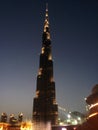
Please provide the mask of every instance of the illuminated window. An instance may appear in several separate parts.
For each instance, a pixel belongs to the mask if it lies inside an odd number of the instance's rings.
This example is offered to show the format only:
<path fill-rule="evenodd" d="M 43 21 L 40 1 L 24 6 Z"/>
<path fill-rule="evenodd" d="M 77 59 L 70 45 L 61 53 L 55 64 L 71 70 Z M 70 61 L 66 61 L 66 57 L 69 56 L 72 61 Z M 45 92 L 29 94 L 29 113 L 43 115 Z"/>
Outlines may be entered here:
<path fill-rule="evenodd" d="M 52 60 L 52 55 L 50 54 L 48 59 L 51 60 Z"/>
<path fill-rule="evenodd" d="M 40 96 L 39 95 L 39 91 L 36 91 L 36 97 Z"/>
<path fill-rule="evenodd" d="M 46 13 L 46 17 L 48 17 L 48 13 Z"/>
<path fill-rule="evenodd" d="M 40 68 L 38 74 L 39 75 L 43 74 L 42 73 L 42 68 Z"/>
<path fill-rule="evenodd" d="M 42 49 L 41 53 L 44 54 L 44 47 L 42 47 Z"/>
<path fill-rule="evenodd" d="M 50 35 L 47 31 L 47 39 L 50 39 Z"/>

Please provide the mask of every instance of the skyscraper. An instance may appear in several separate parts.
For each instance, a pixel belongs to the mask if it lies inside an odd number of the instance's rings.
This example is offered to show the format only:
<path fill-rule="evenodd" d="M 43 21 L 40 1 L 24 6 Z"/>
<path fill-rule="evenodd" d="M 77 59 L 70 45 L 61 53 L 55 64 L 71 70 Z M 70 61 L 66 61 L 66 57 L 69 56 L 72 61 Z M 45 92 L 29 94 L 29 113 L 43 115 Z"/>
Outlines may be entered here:
<path fill-rule="evenodd" d="M 52 59 L 51 44 L 50 32 L 49 23 L 48 11 L 48 7 L 46 5 L 46 11 L 44 24 L 44 28 L 42 36 L 42 46 L 41 51 L 39 64 L 39 68 L 37 78 L 36 95 L 34 98 L 33 107 L 33 122 L 37 123 L 38 122 L 45 122 L 43 123 L 51 122 L 52 125 L 56 125 L 58 122 L 58 106 L 56 102 L 55 85 L 55 83 L 53 77 L 53 63 Z"/>

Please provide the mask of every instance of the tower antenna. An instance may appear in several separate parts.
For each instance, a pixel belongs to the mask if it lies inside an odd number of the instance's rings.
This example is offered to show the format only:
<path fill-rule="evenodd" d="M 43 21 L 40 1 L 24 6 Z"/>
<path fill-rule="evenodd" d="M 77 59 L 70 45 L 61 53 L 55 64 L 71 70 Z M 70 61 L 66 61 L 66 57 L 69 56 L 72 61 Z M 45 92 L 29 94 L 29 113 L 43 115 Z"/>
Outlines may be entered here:
<path fill-rule="evenodd" d="M 48 12 L 48 3 L 46 3 L 46 9 Z"/>

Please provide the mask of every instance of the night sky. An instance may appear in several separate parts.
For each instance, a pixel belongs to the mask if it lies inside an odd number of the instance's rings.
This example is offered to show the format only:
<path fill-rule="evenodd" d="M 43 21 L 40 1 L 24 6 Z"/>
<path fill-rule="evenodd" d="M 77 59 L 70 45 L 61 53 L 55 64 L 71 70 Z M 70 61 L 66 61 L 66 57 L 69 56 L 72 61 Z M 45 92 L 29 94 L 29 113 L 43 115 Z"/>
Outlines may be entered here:
<path fill-rule="evenodd" d="M 9 115 L 9 114 L 13 113 L 17 115 L 19 111 L 24 113 L 25 118 L 30 118 L 32 113 L 33 99 L 35 95 L 36 87 L 36 77 L 38 73 L 39 61 L 39 56 L 41 51 L 42 41 L 42 36 L 45 14 L 46 2 L 48 2 L 49 12 L 49 18 L 51 35 L 52 45 L 52 52 L 54 64 L 54 78 L 56 86 L 56 99 L 59 106 L 66 108 L 67 111 L 75 111 L 84 112 L 86 103 L 85 104 L 84 98 L 90 94 L 92 89 L 94 85 L 98 83 L 98 2 L 95 0 L 34 0 L 0 0 L 0 113 L 5 112 Z"/>

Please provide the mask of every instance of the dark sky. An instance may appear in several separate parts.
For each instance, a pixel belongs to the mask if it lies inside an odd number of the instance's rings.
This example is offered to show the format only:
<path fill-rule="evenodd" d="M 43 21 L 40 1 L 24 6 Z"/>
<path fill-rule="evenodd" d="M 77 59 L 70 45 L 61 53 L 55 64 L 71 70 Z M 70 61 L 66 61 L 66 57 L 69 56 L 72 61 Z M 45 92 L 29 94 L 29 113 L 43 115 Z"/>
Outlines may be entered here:
<path fill-rule="evenodd" d="M 38 72 L 39 62 L 39 55 L 41 51 L 43 26 L 45 15 L 46 2 L 48 2 L 49 8 L 49 18 L 51 34 L 52 44 L 52 52 L 54 64 L 54 77 L 56 85 L 56 99 L 58 104 L 62 107 L 66 108 L 67 111 L 76 111 L 85 112 L 85 103 L 84 98 L 88 96 L 91 92 L 93 86 L 98 83 L 98 2 L 94 0 L 46 0 L 0 0 L 0 113 L 5 112 L 9 114 L 13 113 L 18 114 L 18 112 L 23 112 L 26 118 L 31 117 L 32 109 L 33 99 L 35 95 L 36 85 L 36 77 Z"/>

